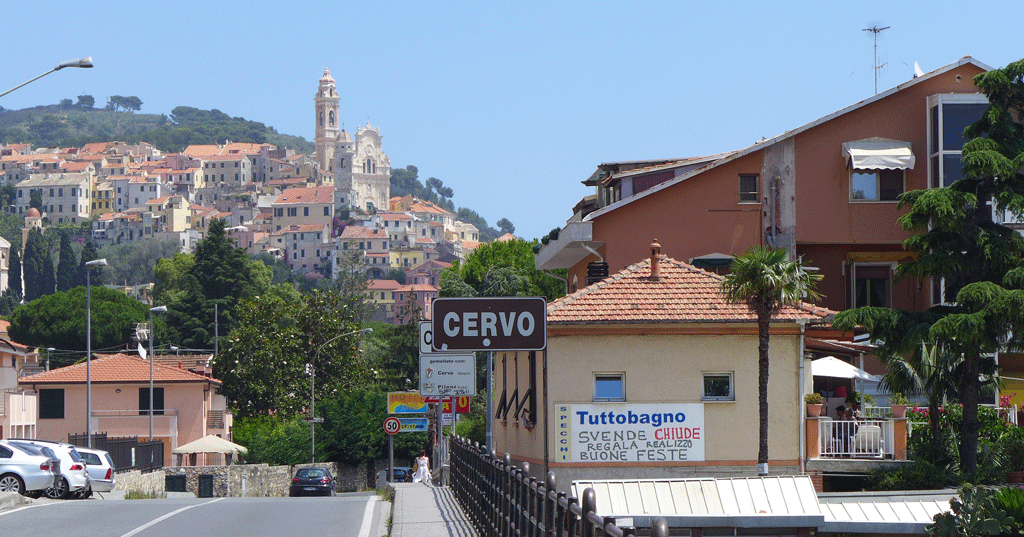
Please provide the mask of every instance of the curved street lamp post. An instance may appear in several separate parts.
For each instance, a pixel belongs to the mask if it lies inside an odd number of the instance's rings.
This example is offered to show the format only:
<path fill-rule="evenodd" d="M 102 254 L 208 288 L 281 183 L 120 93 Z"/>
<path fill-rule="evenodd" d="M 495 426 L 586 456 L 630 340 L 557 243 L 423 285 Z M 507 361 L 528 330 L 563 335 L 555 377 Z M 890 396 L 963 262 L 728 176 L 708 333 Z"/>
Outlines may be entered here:
<path fill-rule="evenodd" d="M 51 73 L 68 67 L 85 68 L 90 68 L 94 67 L 91 57 L 78 58 L 80 59 L 70 60 L 62 63 L 50 70 L 0 94 L 0 98 L 22 87 Z"/>
<path fill-rule="evenodd" d="M 85 264 L 86 268 L 87 290 L 87 391 L 86 395 L 87 403 L 86 427 L 87 441 L 87 447 L 92 448 L 91 411 L 91 324 L 91 267 L 100 266 L 107 266 L 107 262 L 105 258 L 87 261 Z"/>
<path fill-rule="evenodd" d="M 373 328 L 362 328 L 364 329 L 349 332 L 338 335 L 331 338 L 318 347 L 311 364 L 307 364 L 307 371 L 311 376 L 311 398 L 310 419 L 311 441 L 311 463 L 315 463 L 315 401 L 314 392 L 316 363 L 321 351 L 329 344 L 340 338 L 356 334 L 365 334 L 373 332 Z"/>

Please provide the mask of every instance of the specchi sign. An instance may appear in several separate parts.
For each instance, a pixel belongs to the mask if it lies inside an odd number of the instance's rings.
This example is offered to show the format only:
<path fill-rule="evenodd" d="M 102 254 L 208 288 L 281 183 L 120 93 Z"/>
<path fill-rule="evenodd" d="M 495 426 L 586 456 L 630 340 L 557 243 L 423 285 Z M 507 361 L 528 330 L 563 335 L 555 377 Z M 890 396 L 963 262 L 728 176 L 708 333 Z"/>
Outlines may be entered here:
<path fill-rule="evenodd" d="M 546 301 L 541 297 L 499 297 L 495 298 L 438 298 L 433 303 L 433 311 L 431 323 L 432 349 L 437 352 L 452 351 L 470 351 L 543 350 L 546 346 Z"/>

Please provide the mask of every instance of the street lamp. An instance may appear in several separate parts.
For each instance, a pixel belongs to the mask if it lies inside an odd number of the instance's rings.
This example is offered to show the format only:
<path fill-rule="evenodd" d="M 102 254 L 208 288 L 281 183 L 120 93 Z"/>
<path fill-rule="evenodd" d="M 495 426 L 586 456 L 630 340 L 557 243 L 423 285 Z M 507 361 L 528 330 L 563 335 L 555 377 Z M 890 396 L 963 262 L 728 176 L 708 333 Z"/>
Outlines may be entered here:
<path fill-rule="evenodd" d="M 155 337 L 153 319 L 155 313 L 168 311 L 166 306 L 157 306 L 149 309 L 150 313 L 149 350 L 150 372 L 149 395 L 149 439 L 152 443 L 154 437 L 153 432 L 154 396 L 154 341 Z"/>
<path fill-rule="evenodd" d="M 315 463 L 315 399 L 314 395 L 316 362 L 322 349 L 337 339 L 347 336 L 357 334 L 365 334 L 373 332 L 373 328 L 362 328 L 364 329 L 349 332 L 338 335 L 331 338 L 318 347 L 312 363 L 307 365 L 308 372 L 311 376 L 311 402 L 310 417 L 311 439 L 311 463 Z"/>
<path fill-rule="evenodd" d="M 46 349 L 47 350 L 46 365 L 46 371 L 50 371 L 50 356 L 53 351 L 56 349 L 51 347 Z"/>
<path fill-rule="evenodd" d="M 50 70 L 44 73 L 2 93 L 0 93 L 0 98 L 44 76 L 67 67 L 86 68 L 93 68 L 91 57 L 78 58 L 80 59 L 70 60 L 62 63 Z"/>
<path fill-rule="evenodd" d="M 87 439 L 87 447 L 92 448 L 91 419 L 91 277 L 90 279 L 91 271 L 90 267 L 99 266 L 107 266 L 106 258 L 102 258 L 89 261 L 85 263 L 86 268 L 87 290 L 87 395 L 87 425 L 86 429 Z"/>

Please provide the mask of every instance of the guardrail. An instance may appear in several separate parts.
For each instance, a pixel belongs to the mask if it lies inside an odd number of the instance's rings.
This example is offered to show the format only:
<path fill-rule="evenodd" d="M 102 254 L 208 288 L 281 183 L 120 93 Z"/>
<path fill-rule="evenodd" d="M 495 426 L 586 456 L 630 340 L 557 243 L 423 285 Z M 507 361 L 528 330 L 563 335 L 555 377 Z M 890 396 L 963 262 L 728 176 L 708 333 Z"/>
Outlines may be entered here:
<path fill-rule="evenodd" d="M 453 437 L 450 443 L 452 489 L 455 497 L 480 535 L 539 537 L 554 537 L 637 536 L 636 527 L 617 527 L 614 517 L 602 517 L 596 514 L 596 495 L 591 487 L 584 491 L 582 501 L 565 493 L 556 491 L 555 474 L 548 471 L 545 482 L 541 483 L 529 476 L 530 468 L 529 463 L 523 463 L 521 469 L 514 466 L 508 453 L 501 460 L 475 443 L 471 445 L 463 438 Z M 667 519 L 659 518 L 654 521 L 650 536 L 655 537 L 669 537 Z"/>

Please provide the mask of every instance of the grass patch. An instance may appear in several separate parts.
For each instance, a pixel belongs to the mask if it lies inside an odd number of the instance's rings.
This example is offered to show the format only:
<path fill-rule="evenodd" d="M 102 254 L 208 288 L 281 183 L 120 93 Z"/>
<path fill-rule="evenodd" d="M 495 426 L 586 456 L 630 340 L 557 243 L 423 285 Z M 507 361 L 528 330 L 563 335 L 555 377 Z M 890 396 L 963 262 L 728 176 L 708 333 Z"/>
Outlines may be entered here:
<path fill-rule="evenodd" d="M 394 487 L 385 487 L 385 488 L 377 490 L 377 494 L 381 501 L 394 502 L 395 492 Z"/>
<path fill-rule="evenodd" d="M 124 494 L 124 499 L 129 500 L 152 499 L 164 499 L 167 497 L 166 492 L 145 492 L 137 490 L 129 490 Z"/>

